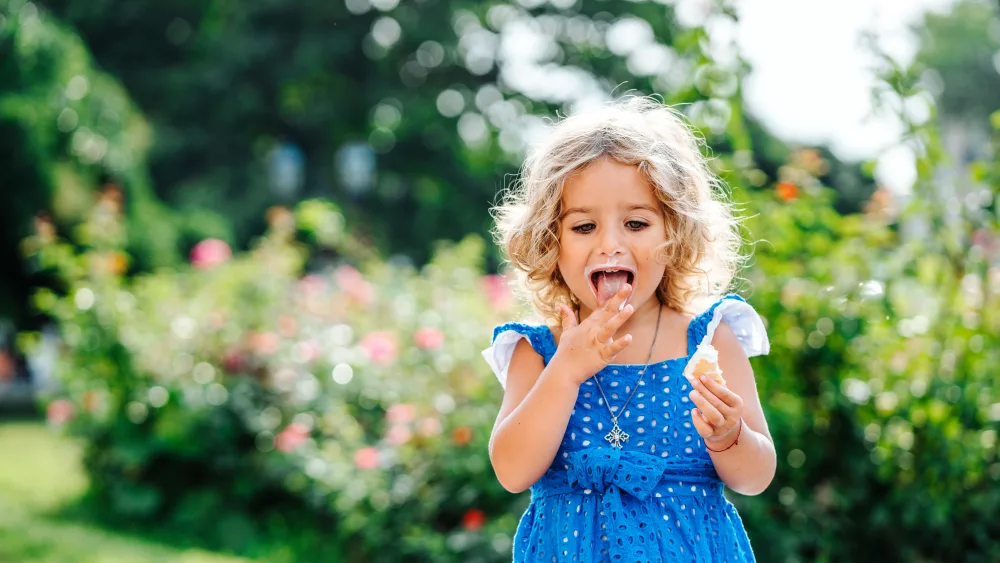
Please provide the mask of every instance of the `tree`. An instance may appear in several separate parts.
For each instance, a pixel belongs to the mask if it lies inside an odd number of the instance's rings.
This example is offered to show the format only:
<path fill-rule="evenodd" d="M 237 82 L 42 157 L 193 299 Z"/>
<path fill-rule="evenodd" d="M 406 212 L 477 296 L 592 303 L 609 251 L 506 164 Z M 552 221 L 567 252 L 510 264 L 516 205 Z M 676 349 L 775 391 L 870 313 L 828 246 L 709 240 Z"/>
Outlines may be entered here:
<path fill-rule="evenodd" d="M 679 25 L 669 5 L 618 0 L 596 3 L 473 2 L 361 0 L 343 2 L 254 0 L 240 3 L 134 0 L 108 5 L 76 0 L 48 0 L 46 4 L 81 33 L 100 64 L 120 79 L 152 122 L 155 133 L 150 159 L 154 186 L 165 202 L 180 208 L 205 207 L 233 217 L 240 242 L 261 231 L 262 210 L 275 202 L 314 196 L 331 197 L 343 206 L 352 223 L 382 247 L 424 262 L 434 241 L 489 231 L 488 207 L 516 168 L 524 133 L 557 110 L 568 111 L 589 94 L 609 95 L 615 89 L 661 93 L 670 103 L 684 103 L 714 142 L 725 139 L 732 149 L 750 149 L 738 92 L 744 63 L 719 59 L 704 27 Z M 733 20 L 727 7 L 713 4 L 706 15 L 724 25 Z"/>
<path fill-rule="evenodd" d="M 20 241 L 34 229 L 71 229 L 98 196 L 98 189 L 123 194 L 130 230 L 128 249 L 136 264 L 116 263 L 116 269 L 147 268 L 170 264 L 177 259 L 178 240 L 187 232 L 208 232 L 218 221 L 200 219 L 194 229 L 189 228 L 191 218 L 170 212 L 157 199 L 151 189 L 145 166 L 145 154 L 150 138 L 149 127 L 130 102 L 126 93 L 113 78 L 95 68 L 87 50 L 78 37 L 37 9 L 35 4 L 13 1 L 0 8 L 0 152 L 3 156 L 0 177 L 0 260 L 5 273 L 0 280 L 0 315 L 13 317 L 19 324 L 26 322 L 29 287 L 43 280 L 22 267 Z M 88 243 L 85 235 L 79 239 L 83 245 Z"/>

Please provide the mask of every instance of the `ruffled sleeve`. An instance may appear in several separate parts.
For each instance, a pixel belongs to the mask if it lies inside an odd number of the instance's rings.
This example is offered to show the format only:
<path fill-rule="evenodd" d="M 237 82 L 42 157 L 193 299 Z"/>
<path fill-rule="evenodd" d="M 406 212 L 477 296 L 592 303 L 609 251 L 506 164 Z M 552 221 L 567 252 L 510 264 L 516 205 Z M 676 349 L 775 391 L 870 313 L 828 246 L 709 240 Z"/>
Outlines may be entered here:
<path fill-rule="evenodd" d="M 534 350 L 541 355 L 546 365 L 554 352 L 554 344 L 549 327 L 531 325 L 520 323 L 508 323 L 495 327 L 493 334 L 492 346 L 482 351 L 482 355 L 495 374 L 501 386 L 505 388 L 510 361 L 518 342 L 522 339 L 527 339 Z"/>
<path fill-rule="evenodd" d="M 716 329 L 721 322 L 725 321 L 735 333 L 745 353 L 750 357 L 768 354 L 770 348 L 767 333 L 762 319 L 759 315 L 744 299 L 737 295 L 727 295 L 715 303 L 706 311 L 691 321 L 688 332 L 688 353 L 692 354 L 699 343 L 711 343 Z"/>

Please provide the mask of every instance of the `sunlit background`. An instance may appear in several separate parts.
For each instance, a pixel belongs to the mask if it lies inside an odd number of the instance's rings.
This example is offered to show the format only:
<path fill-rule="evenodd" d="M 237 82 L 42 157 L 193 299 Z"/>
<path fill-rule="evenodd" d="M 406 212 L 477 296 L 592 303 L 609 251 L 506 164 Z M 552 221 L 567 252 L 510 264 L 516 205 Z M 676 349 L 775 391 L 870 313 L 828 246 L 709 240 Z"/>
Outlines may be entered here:
<path fill-rule="evenodd" d="M 773 352 L 752 362 L 780 461 L 773 486 L 756 498 L 732 494 L 760 561 L 1000 561 L 997 367 L 1000 363 L 1000 6 L 984 0 L 742 0 L 518 0 L 154 1 L 0 0 L 0 562 L 208 561 L 509 562 L 513 535 L 529 496 L 504 492 L 491 471 L 486 444 L 502 391 L 480 355 L 497 323 L 532 317 L 512 286 L 490 235 L 490 207 L 514 180 L 522 157 L 554 118 L 593 107 L 626 93 L 654 94 L 681 109 L 706 140 L 713 166 L 745 213 L 751 262 L 736 288 L 766 319 Z"/>

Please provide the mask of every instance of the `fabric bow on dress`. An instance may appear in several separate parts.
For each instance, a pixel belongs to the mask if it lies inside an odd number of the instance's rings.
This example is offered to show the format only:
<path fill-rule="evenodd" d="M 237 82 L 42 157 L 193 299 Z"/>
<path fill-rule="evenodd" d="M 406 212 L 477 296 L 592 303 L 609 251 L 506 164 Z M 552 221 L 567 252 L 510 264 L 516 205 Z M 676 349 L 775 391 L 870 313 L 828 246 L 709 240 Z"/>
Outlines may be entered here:
<path fill-rule="evenodd" d="M 643 502 L 668 481 L 679 489 L 684 486 L 685 491 L 670 491 L 671 495 L 693 494 L 698 489 L 697 485 L 718 487 L 718 480 L 713 466 L 694 460 L 658 457 L 654 455 L 613 448 L 571 452 L 567 458 L 567 485 L 575 489 L 603 495 L 600 515 L 611 547 L 610 552 L 612 561 L 630 562 L 646 560 L 650 555 L 649 550 L 657 545 L 655 517 Z"/>

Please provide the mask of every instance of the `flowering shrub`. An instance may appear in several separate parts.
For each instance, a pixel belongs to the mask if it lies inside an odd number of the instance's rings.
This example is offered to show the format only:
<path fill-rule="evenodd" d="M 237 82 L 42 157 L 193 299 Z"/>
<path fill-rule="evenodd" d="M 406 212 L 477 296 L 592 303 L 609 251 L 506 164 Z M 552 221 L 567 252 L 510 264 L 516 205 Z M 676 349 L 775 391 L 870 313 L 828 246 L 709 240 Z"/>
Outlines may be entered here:
<path fill-rule="evenodd" d="M 365 256 L 343 232 L 343 218 L 328 204 L 309 202 L 294 213 L 279 209 L 270 214 L 271 230 L 249 253 L 233 256 L 213 242 L 192 255 L 192 267 L 124 280 L 114 264 L 125 234 L 114 228 L 115 208 L 99 208 L 86 232 L 115 234 L 90 238 L 88 251 L 77 255 L 49 234 L 26 242 L 34 264 L 63 273 L 67 293 L 40 292 L 35 304 L 57 318 L 66 348 L 58 369 L 63 388 L 48 404 L 49 421 L 85 438 L 93 497 L 117 515 L 183 530 L 209 530 L 215 543 L 242 550 L 259 525 L 300 539 L 311 556 L 346 561 L 507 561 L 516 522 L 528 498 L 504 493 L 490 469 L 486 445 L 501 391 L 479 354 L 495 324 L 521 316 L 502 278 L 479 273 L 483 243 L 475 238 L 444 248 L 420 271 Z M 1000 534 L 990 511 L 998 499 L 997 422 L 1000 416 L 992 366 L 1000 364 L 1000 277 L 995 206 L 971 218 L 954 234 L 962 241 L 902 239 L 884 192 L 863 215 L 842 217 L 833 211 L 829 192 L 800 175 L 774 191 L 750 194 L 749 207 L 760 214 L 747 224 L 758 243 L 745 294 L 768 322 L 772 354 L 754 361 L 760 394 L 780 453 L 775 485 L 759 497 L 735 497 L 760 560 L 995 560 L 998 547 L 987 540 Z M 297 240 L 329 246 L 343 258 L 328 269 L 309 269 L 307 248 Z M 981 171 L 996 197 L 996 164 Z"/>
<path fill-rule="evenodd" d="M 67 279 L 69 291 L 61 299 L 46 291 L 37 304 L 58 319 L 67 349 L 58 369 L 63 389 L 47 408 L 49 421 L 87 439 L 87 466 L 93 478 L 92 495 L 114 513 L 138 519 L 164 520 L 179 527 L 217 529 L 217 543 L 239 548 L 243 537 L 231 530 L 250 529 L 248 515 L 262 509 L 296 506 L 335 517 L 326 540 L 352 561 L 400 561 L 405 555 L 421 560 L 449 553 L 458 560 L 499 560 L 508 549 L 520 500 L 502 491 L 490 472 L 486 444 L 499 397 L 497 383 L 479 354 L 491 326 L 516 313 L 501 278 L 481 275 L 475 265 L 484 253 L 483 242 L 473 238 L 443 250 L 421 271 L 374 261 L 301 275 L 306 251 L 293 237 L 295 224 L 281 221 L 247 254 L 233 258 L 221 241 L 200 242 L 191 253 L 192 268 L 162 272 L 127 280 L 92 258 L 112 252 L 119 239 L 100 241 L 86 254 L 75 256 L 57 240 L 30 240 L 37 265 L 59 269 Z M 323 206 L 333 223 L 341 223 L 335 208 Z M 91 220 L 110 221 L 104 209 Z"/>

